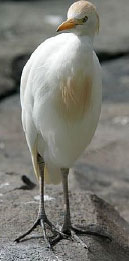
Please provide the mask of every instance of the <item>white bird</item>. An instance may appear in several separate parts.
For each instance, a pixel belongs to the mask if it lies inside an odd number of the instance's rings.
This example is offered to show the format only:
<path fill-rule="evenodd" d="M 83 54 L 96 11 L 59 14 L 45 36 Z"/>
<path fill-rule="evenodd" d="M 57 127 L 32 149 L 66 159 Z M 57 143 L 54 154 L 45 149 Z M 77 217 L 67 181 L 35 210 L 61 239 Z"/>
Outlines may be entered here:
<path fill-rule="evenodd" d="M 31 155 L 35 173 L 39 180 L 40 186 L 40 205 L 37 219 L 32 228 L 23 235 L 16 239 L 17 242 L 32 231 L 38 224 L 43 228 L 44 238 L 52 244 L 52 241 L 48 237 L 46 231 L 46 224 L 56 237 L 55 242 L 59 239 L 71 234 L 71 230 L 79 231 L 71 225 L 68 189 L 68 176 L 69 170 L 78 158 L 89 144 L 94 134 L 99 119 L 101 107 L 102 86 L 101 77 L 101 68 L 97 57 L 93 49 L 93 42 L 95 34 L 99 29 L 99 18 L 95 6 L 89 2 L 82 0 L 71 5 L 68 11 L 67 20 L 58 27 L 57 31 L 69 30 L 69 33 L 63 33 L 49 39 L 44 42 L 34 51 L 24 68 L 21 79 L 21 92 L 20 92 L 22 111 L 22 122 L 27 142 Z M 48 219 L 45 212 L 44 205 L 44 177 L 47 184 L 48 183 L 58 184 L 62 178 L 64 197 L 64 223 L 61 231 L 58 231 Z"/>

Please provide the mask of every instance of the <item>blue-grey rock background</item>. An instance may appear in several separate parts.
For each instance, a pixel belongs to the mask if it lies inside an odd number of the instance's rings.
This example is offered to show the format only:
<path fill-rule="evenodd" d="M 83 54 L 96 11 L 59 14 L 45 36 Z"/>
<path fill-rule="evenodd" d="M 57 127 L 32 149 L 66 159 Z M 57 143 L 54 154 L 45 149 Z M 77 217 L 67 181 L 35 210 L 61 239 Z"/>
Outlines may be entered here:
<path fill-rule="evenodd" d="M 95 48 L 102 65 L 103 79 L 103 101 L 101 117 L 95 136 L 91 144 L 74 167 L 69 178 L 70 182 L 70 191 L 73 222 L 78 224 L 85 220 L 90 223 L 104 224 L 112 235 L 113 241 L 110 243 L 98 238 L 91 236 L 86 236 L 81 238 L 92 248 L 90 253 L 86 250 L 82 249 L 79 244 L 69 241 L 63 241 L 56 246 L 54 254 L 46 250 L 44 242 L 39 238 L 34 237 L 17 245 L 13 243 L 13 239 L 31 224 L 36 216 L 38 205 L 37 197 L 38 193 L 38 185 L 30 189 L 29 185 L 24 184 L 21 178 L 24 174 L 36 183 L 32 168 L 30 157 L 22 129 L 20 117 L 19 88 L 19 81 L 22 68 L 29 56 L 36 47 L 40 43 L 50 36 L 56 35 L 56 28 L 66 17 L 66 13 L 68 8 L 73 1 L 69 0 L 59 0 L 37 1 L 0 1 L 0 112 L 0 243 L 0 261 L 27 260 L 67 260 L 110 261 L 129 261 L 129 145 L 129 32 L 128 28 L 129 18 L 129 0 L 95 0 L 91 1 L 96 4 L 98 12 L 100 16 L 100 32 L 95 41 Z M 53 198 L 46 201 L 46 208 L 49 216 L 56 223 L 62 224 L 62 191 L 61 186 L 47 186 L 46 191 L 46 195 Z M 101 201 L 102 198 L 106 202 Z"/>

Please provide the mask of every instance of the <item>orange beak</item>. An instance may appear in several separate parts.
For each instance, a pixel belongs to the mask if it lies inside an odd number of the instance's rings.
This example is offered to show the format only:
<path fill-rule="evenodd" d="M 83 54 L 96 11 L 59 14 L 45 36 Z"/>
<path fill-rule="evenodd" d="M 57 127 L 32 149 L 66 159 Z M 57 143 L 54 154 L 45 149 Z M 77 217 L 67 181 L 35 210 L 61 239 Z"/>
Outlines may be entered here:
<path fill-rule="evenodd" d="M 77 24 L 75 20 L 74 19 L 70 19 L 64 22 L 57 28 L 57 32 L 65 30 L 68 30 L 74 28 Z"/>

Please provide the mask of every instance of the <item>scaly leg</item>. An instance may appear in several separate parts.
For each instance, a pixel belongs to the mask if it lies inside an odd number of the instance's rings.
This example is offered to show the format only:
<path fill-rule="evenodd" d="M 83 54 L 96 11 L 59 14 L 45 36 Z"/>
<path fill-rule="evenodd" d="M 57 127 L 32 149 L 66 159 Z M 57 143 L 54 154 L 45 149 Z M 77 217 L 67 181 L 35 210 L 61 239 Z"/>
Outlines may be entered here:
<path fill-rule="evenodd" d="M 68 185 L 68 179 L 69 169 L 61 169 L 62 175 L 62 183 L 63 187 L 64 203 L 64 222 L 62 228 L 62 232 L 66 234 L 71 235 L 71 223 L 70 208 L 69 200 Z"/>
<path fill-rule="evenodd" d="M 40 174 L 39 182 L 40 186 L 40 199 L 39 210 L 37 218 L 34 224 L 33 225 L 27 232 L 15 239 L 15 242 L 19 243 L 18 242 L 33 231 L 36 227 L 40 225 L 42 227 L 43 235 L 44 238 L 49 248 L 53 245 L 54 245 L 58 242 L 63 239 L 71 238 L 75 240 L 81 244 L 84 248 L 88 248 L 86 244 L 76 235 L 78 234 L 90 234 L 105 237 L 110 239 L 110 236 L 103 230 L 99 227 L 94 226 L 96 225 L 91 225 L 86 227 L 85 230 L 81 230 L 78 228 L 72 226 L 71 224 L 70 209 L 69 203 L 68 184 L 68 176 L 69 170 L 67 169 L 61 169 L 62 175 L 62 180 L 64 199 L 64 222 L 61 231 L 58 230 L 48 219 L 45 212 L 44 201 L 44 162 L 41 156 L 38 153 L 37 160 L 39 166 Z M 46 231 L 46 225 L 53 234 L 53 236 L 48 238 Z"/>
<path fill-rule="evenodd" d="M 61 170 L 62 176 L 62 180 L 64 199 L 64 222 L 62 228 L 62 233 L 67 235 L 78 242 L 79 243 L 85 248 L 88 249 L 88 246 L 76 235 L 79 234 L 88 234 L 92 235 L 101 236 L 101 237 L 111 239 L 110 235 L 104 229 L 99 226 L 94 225 L 94 224 L 86 226 L 83 230 L 79 228 L 74 227 L 71 223 L 70 208 L 69 202 L 68 185 L 68 179 L 69 169 L 64 168 L 62 169 Z M 54 238 L 53 243 L 54 244 L 55 244 L 62 239 L 60 235 L 59 234 Z"/>
<path fill-rule="evenodd" d="M 53 234 L 55 237 L 58 234 L 62 235 L 62 233 L 58 231 L 55 227 L 48 219 L 45 212 L 44 201 L 44 162 L 41 156 L 38 153 L 37 157 L 37 161 L 39 166 L 40 174 L 39 182 L 40 186 L 40 197 L 39 210 L 37 218 L 35 222 L 31 228 L 26 232 L 22 235 L 15 239 L 15 243 L 16 241 L 17 243 L 22 239 L 33 231 L 36 227 L 40 225 L 42 227 L 43 235 L 44 238 L 49 248 L 50 247 L 51 247 L 50 241 L 47 235 L 46 230 L 46 224 L 47 226 Z"/>

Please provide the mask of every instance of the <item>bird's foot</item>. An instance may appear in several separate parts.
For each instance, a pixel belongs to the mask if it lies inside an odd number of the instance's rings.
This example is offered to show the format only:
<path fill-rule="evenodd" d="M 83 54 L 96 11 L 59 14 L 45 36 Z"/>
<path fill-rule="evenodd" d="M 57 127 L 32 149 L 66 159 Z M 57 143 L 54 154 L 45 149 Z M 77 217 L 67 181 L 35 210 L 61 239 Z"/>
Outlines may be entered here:
<path fill-rule="evenodd" d="M 51 242 L 52 245 L 54 245 L 60 241 L 60 240 L 65 239 L 72 239 L 72 240 L 77 242 L 84 248 L 89 250 L 89 248 L 86 243 L 82 242 L 84 241 L 77 235 L 92 235 L 107 239 L 111 241 L 112 241 L 111 235 L 107 232 L 106 228 L 100 226 L 95 224 L 90 224 L 92 225 L 88 225 L 82 228 L 73 226 L 71 224 L 67 229 L 62 228 L 62 233 L 59 232 L 53 239 Z"/>
<path fill-rule="evenodd" d="M 15 239 L 15 242 L 19 243 L 20 241 L 28 235 L 40 225 L 42 229 L 43 235 L 43 237 L 47 245 L 50 249 L 60 241 L 64 239 L 71 239 L 74 241 L 78 242 L 83 248 L 88 249 L 90 249 L 88 247 L 78 235 L 93 235 L 101 237 L 107 239 L 111 241 L 112 240 L 111 235 L 107 232 L 105 228 L 94 224 L 88 225 L 83 228 L 77 227 L 70 225 L 67 228 L 63 226 L 62 229 L 58 229 L 48 220 L 46 216 L 41 216 L 43 215 L 39 216 L 33 225 L 27 232 Z M 51 231 L 53 235 L 49 237 L 48 238 L 47 232 L 47 228 Z"/>
<path fill-rule="evenodd" d="M 71 226 L 70 225 L 67 229 L 63 227 L 62 226 L 62 230 L 61 228 L 58 229 L 62 232 L 60 232 L 54 237 L 53 238 L 51 242 L 52 247 L 53 246 L 57 244 L 57 243 L 63 239 L 72 239 L 70 240 L 75 241 L 79 243 L 83 248 L 88 249 L 88 246 L 82 241 L 74 230 L 75 229 Z"/>
<path fill-rule="evenodd" d="M 24 238 L 28 235 L 39 226 L 41 226 L 43 234 L 43 237 L 49 249 L 50 248 L 51 248 L 53 244 L 52 245 L 52 241 L 51 238 L 56 238 L 57 236 L 61 238 L 59 239 L 67 238 L 67 235 L 65 235 L 60 231 L 58 231 L 58 230 L 48 219 L 46 215 L 45 216 L 43 215 L 39 215 L 36 220 L 32 227 L 26 232 L 13 241 L 18 243 Z M 52 232 L 53 236 L 51 237 L 48 237 L 47 234 L 47 228 Z"/>

